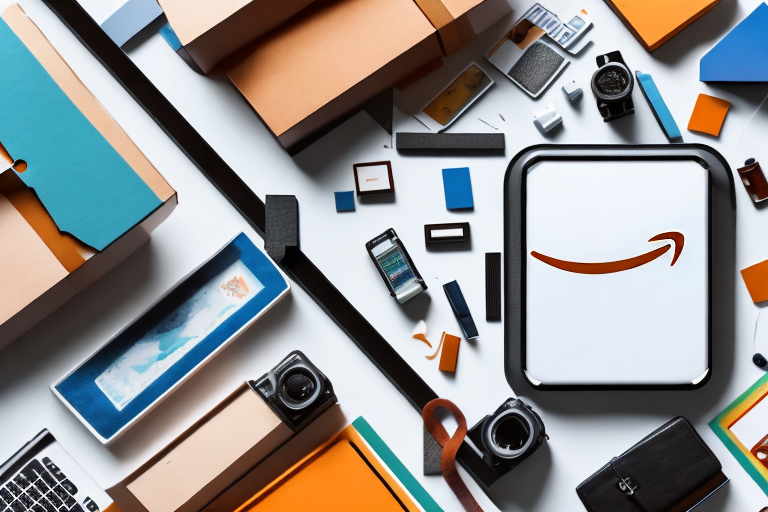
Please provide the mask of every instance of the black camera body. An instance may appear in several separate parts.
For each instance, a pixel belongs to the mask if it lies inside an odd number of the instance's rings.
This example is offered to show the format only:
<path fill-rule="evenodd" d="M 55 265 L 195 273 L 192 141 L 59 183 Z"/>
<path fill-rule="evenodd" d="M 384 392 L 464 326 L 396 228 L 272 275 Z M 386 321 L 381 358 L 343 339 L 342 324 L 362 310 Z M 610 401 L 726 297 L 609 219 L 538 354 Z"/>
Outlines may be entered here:
<path fill-rule="evenodd" d="M 591 80 L 591 88 L 597 102 L 598 109 L 605 123 L 634 113 L 634 107 L 631 95 L 634 85 L 634 77 L 632 73 L 627 67 L 619 50 L 596 57 L 598 67 Z"/>
<path fill-rule="evenodd" d="M 510 398 L 492 414 L 486 416 L 469 430 L 467 436 L 476 449 L 482 453 L 484 462 L 501 477 L 513 469 L 537 450 L 548 437 L 543 423 L 538 414 L 528 405 L 519 398 Z"/>
<path fill-rule="evenodd" d="M 275 367 L 259 379 L 247 382 L 251 389 L 261 396 L 279 418 L 295 432 L 301 429 L 337 402 L 331 382 L 301 351 L 293 351 Z"/>

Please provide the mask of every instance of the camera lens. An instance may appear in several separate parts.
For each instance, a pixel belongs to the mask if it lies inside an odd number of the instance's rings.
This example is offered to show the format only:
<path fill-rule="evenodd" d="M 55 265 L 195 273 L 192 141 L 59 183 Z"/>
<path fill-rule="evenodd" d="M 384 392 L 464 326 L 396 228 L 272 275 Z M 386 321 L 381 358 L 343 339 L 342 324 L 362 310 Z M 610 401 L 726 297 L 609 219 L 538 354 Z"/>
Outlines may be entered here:
<path fill-rule="evenodd" d="M 312 403 L 319 393 L 319 383 L 316 376 L 306 367 L 294 367 L 289 369 L 281 376 L 278 388 L 283 402 L 288 406 L 294 409 L 299 409 L 307 406 Z"/>
<path fill-rule="evenodd" d="M 511 415 L 504 418 L 496 424 L 492 436 L 495 445 L 506 450 L 517 450 L 521 449 L 529 438 L 531 433 L 527 423 L 523 421 L 520 417 Z"/>
<path fill-rule="evenodd" d="M 525 454 L 537 436 L 533 424 L 529 418 L 518 409 L 508 409 L 492 418 L 484 434 L 484 443 L 487 449 L 499 457 L 505 459 L 514 459 Z"/>

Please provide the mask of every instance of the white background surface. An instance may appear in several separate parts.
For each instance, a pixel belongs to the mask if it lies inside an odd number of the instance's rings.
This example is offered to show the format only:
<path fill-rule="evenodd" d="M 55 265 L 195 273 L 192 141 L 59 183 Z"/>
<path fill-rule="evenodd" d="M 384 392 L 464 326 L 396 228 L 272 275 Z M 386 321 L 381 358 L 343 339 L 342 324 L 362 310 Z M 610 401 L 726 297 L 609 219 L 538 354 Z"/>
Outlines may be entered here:
<path fill-rule="evenodd" d="M 667 384 L 690 385 L 701 380 L 708 370 L 708 172 L 695 162 L 630 162 L 617 166 L 616 162 L 568 162 L 544 161 L 530 168 L 526 182 L 526 369 L 530 379 L 546 384 Z M 610 262 L 634 257 L 668 245 L 667 253 L 647 264 L 619 273 L 592 275 L 563 271 L 532 257 L 531 251 L 562 260 L 581 262 Z M 670 267 L 676 243 L 668 239 L 648 243 L 649 238 L 668 231 L 678 231 L 684 235 L 683 248 L 674 267 Z"/>
<path fill-rule="evenodd" d="M 127 48 L 131 57 L 194 126 L 258 194 L 296 194 L 300 202 L 302 248 L 321 270 L 439 394 L 456 402 L 472 424 L 512 395 L 503 373 L 503 325 L 484 321 L 484 252 L 502 251 L 502 182 L 508 161 L 521 149 L 538 143 L 667 143 L 640 91 L 633 92 L 636 115 L 603 124 L 587 88 L 598 54 L 620 49 L 630 69 L 652 74 L 687 142 L 707 143 L 720 150 L 735 171 L 747 155 L 768 163 L 768 147 L 761 141 L 749 147 L 737 146 L 745 125 L 768 91 L 768 85 L 708 85 L 698 82 L 698 59 L 759 3 L 754 0 L 722 0 L 714 10 L 651 55 L 644 51 L 602 0 L 551 0 L 545 4 L 564 18 L 583 7 L 593 16 L 593 42 L 536 102 L 481 58 L 529 4 L 512 0 L 516 12 L 445 63 L 441 69 L 396 98 L 401 111 L 418 110 L 473 59 L 483 66 L 497 84 L 447 131 L 490 132 L 497 128 L 506 132 L 507 150 L 505 157 L 405 157 L 388 148 L 389 137 L 362 113 L 293 160 L 280 148 L 231 85 L 221 78 L 195 76 L 157 34 Z M 105 449 L 51 393 L 47 387 L 81 361 L 177 281 L 242 229 L 261 245 L 257 235 L 50 11 L 38 0 L 20 0 L 25 9 L 88 86 L 179 193 L 180 205 L 146 245 L 118 268 L 0 353 L 0 461 L 44 427 L 49 427 L 68 451 L 105 487 L 116 482 L 161 448 L 244 380 L 260 376 L 291 350 L 302 349 L 331 379 L 349 420 L 362 414 L 446 511 L 460 508 L 443 479 L 421 476 L 421 423 L 419 415 L 308 296 L 295 286 L 293 296 L 281 303 L 112 447 Z M 552 440 L 494 487 L 489 498 L 470 480 L 467 484 L 485 509 L 544 512 L 584 510 L 573 489 L 591 473 L 676 414 L 687 416 L 721 461 L 732 482 L 701 507 L 701 511 L 757 512 L 768 500 L 705 424 L 763 373 L 751 363 L 753 326 L 758 313 L 738 275 L 738 270 L 768 258 L 767 211 L 755 209 L 741 185 L 737 182 L 736 327 L 732 342 L 715 348 L 714 377 L 702 390 L 693 392 L 533 393 L 526 388 L 514 391 L 527 397 L 544 419 Z M 431 289 L 403 307 L 392 300 L 364 248 L 364 243 L 391 226 L 396 229 Z M 460 333 L 440 286 L 457 278 L 480 330 L 480 339 L 462 343 L 456 377 L 440 374 L 424 343 L 409 338 L 418 319 L 427 319 L 430 340 L 438 340 L 442 331 Z M 397 191 L 394 200 L 368 199 L 354 213 L 336 214 L 332 192 L 353 189 L 352 163 L 391 159 Z M 719 139 L 684 130 L 699 91 L 733 102 Z M 426 251 L 423 242 L 423 224 L 463 221 L 472 223 L 472 250 L 458 252 Z M 476 208 L 471 212 L 447 212 L 444 205 L 441 168 L 470 166 Z M 563 116 L 563 127 L 545 139 L 532 125 L 532 115 L 552 103 Z M 573 79 L 586 90 L 581 103 L 571 107 L 559 87 Z M 424 130 L 417 121 L 398 111 L 396 123 L 400 130 Z M 90 6 L 96 11 L 110 2 L 87 1 Z M 768 119 L 758 114 L 752 122 L 766 124 Z"/>

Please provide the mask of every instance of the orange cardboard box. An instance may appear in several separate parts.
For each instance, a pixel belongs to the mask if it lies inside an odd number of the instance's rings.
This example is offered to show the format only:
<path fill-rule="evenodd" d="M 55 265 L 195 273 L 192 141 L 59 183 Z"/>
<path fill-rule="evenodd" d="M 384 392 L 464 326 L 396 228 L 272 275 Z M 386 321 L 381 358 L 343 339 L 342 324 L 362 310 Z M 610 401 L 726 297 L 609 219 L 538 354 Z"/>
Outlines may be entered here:
<path fill-rule="evenodd" d="M 158 0 L 172 28 L 189 55 L 204 73 L 208 73 L 225 58 L 244 46 L 278 26 L 313 2 L 315 0 Z"/>
<path fill-rule="evenodd" d="M 511 9 L 505 0 L 321 0 L 317 0 L 298 15 L 257 41 L 227 63 L 227 75 L 284 148 L 292 154 L 296 154 L 370 99 L 385 90 L 439 64 L 443 53 L 450 55 Z"/>
<path fill-rule="evenodd" d="M 12 4 L 2 13 L 2 19 L 27 48 L 66 95 L 160 200 L 160 206 L 103 250 L 98 252 L 69 234 L 61 232 L 40 200 L 11 170 L 0 173 L 0 350 L 106 273 L 149 240 L 150 233 L 168 217 L 177 204 L 176 193 L 76 76 L 18 4 Z M 0 149 L 0 170 L 9 169 L 10 157 L 4 149 Z"/>

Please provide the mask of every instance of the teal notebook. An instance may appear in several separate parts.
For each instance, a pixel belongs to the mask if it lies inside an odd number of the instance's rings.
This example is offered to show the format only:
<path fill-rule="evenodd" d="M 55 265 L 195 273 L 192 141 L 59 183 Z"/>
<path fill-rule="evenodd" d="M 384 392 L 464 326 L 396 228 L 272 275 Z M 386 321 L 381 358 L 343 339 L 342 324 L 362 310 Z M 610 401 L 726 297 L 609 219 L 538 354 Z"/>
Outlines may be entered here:
<path fill-rule="evenodd" d="M 15 160 L 24 160 L 28 169 L 17 174 L 28 187 L 32 188 L 61 231 L 66 232 L 95 249 L 101 251 L 159 207 L 163 203 L 73 103 L 6 23 L 0 18 L 0 108 L 3 120 L 0 124 L 0 142 Z"/>

